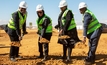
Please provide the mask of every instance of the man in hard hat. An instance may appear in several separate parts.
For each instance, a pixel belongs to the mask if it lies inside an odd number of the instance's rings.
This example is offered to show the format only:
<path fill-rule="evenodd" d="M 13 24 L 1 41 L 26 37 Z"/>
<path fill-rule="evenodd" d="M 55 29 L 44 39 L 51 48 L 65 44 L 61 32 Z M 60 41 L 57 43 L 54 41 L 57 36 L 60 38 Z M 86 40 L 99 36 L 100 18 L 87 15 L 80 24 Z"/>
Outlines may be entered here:
<path fill-rule="evenodd" d="M 95 61 L 95 54 L 98 44 L 98 42 L 102 32 L 102 27 L 100 23 L 98 21 L 94 14 L 87 8 L 87 4 L 85 2 L 81 2 L 79 5 L 79 8 L 77 9 L 79 9 L 81 14 L 83 14 L 83 22 L 82 20 L 83 24 L 83 28 L 84 26 L 83 33 L 83 41 L 85 44 L 86 40 L 86 36 L 89 40 L 89 48 L 88 55 L 85 59 L 85 63 L 88 64 L 96 62 Z"/>
<path fill-rule="evenodd" d="M 42 61 L 43 61 L 47 60 L 49 49 L 49 42 L 44 43 L 40 42 L 39 41 L 43 38 L 48 39 L 46 40 L 50 41 L 52 34 L 52 22 L 51 18 L 46 15 L 44 9 L 43 5 L 39 4 L 38 6 L 37 4 L 36 10 L 38 17 L 37 21 L 35 22 L 37 22 L 38 30 L 37 34 L 39 34 L 38 44 L 39 48 L 39 50 L 40 54 L 38 58 L 40 58 L 44 57 Z M 44 51 L 43 50 L 44 47 Z M 43 54 L 44 53 L 44 56 Z"/>
<path fill-rule="evenodd" d="M 77 32 L 76 25 L 72 11 L 67 8 L 67 6 L 68 6 L 66 1 L 65 0 L 61 0 L 59 4 L 59 9 L 60 7 L 61 13 L 59 14 L 58 21 L 58 25 L 57 24 L 56 29 L 58 26 L 59 29 L 59 36 L 64 35 L 68 35 L 70 38 L 69 39 L 61 40 L 59 38 L 58 43 L 59 43 L 63 44 L 63 55 L 62 59 L 65 59 L 67 60 L 65 61 L 70 61 L 70 57 L 72 52 L 72 50 L 74 47 L 75 42 L 77 42 L 81 41 L 78 37 Z M 66 54 L 68 48 L 68 54 L 67 59 L 66 58 Z"/>
<path fill-rule="evenodd" d="M 19 5 L 19 9 L 15 12 L 12 13 L 11 18 L 9 21 L 9 23 L 8 23 L 6 32 L 7 32 L 9 36 L 11 41 L 10 54 L 9 56 L 11 61 L 16 61 L 16 58 L 21 58 L 21 56 L 19 54 L 19 47 L 21 46 L 20 42 L 22 39 L 21 32 L 22 34 L 21 30 L 22 30 L 24 35 L 26 33 L 25 28 L 26 24 L 25 26 L 26 22 L 27 14 L 26 10 L 27 8 L 27 3 L 25 1 L 21 1 Z"/>

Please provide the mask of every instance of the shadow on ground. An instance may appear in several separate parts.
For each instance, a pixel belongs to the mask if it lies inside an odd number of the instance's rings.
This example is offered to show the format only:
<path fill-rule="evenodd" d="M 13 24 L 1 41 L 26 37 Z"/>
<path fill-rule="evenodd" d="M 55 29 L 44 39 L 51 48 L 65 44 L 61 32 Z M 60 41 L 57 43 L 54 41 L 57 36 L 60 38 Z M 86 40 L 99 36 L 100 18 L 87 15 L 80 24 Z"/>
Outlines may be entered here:
<path fill-rule="evenodd" d="M 61 59 L 61 56 L 55 55 L 49 55 L 49 56 L 47 60 L 48 61 L 42 62 L 41 63 L 42 58 L 39 58 L 38 60 L 37 56 L 23 56 L 23 59 L 21 59 L 17 62 L 14 62 L 18 64 L 20 62 L 21 63 L 27 60 L 27 63 L 31 63 L 30 62 L 37 64 L 35 65 L 44 65 L 48 62 L 50 64 L 55 63 L 58 64 L 59 63 L 70 64 L 68 65 L 73 64 L 72 61 L 74 59 L 77 61 L 81 61 L 82 59 L 86 57 L 87 56 L 73 56 L 71 57 L 71 61 L 70 62 L 66 62 L 66 61 Z M 107 55 L 103 54 L 98 54 L 97 53 L 96 58 L 95 64 L 98 65 L 106 65 L 107 61 Z M 3 53 L 5 54 L 0 54 L 0 58 L 2 58 L 2 62 L 6 62 L 5 59 L 6 57 L 7 59 L 7 55 L 10 53 Z M 7 62 L 7 64 L 8 64 L 8 63 Z"/>
<path fill-rule="evenodd" d="M 6 46 L 5 44 L 0 44 L 0 48 L 10 48 L 10 46 Z"/>

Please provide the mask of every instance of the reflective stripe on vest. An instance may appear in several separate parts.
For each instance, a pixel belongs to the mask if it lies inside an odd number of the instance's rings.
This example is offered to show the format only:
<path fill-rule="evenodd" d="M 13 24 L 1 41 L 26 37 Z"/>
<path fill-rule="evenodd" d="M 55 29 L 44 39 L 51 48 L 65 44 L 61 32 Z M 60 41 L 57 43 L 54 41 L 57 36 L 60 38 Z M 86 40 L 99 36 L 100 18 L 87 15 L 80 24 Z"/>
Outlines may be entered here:
<path fill-rule="evenodd" d="M 50 19 L 51 18 L 45 15 L 40 21 L 38 21 L 38 19 L 37 19 L 37 26 L 38 26 L 38 29 L 40 34 L 42 29 L 42 25 L 46 17 L 49 18 L 50 21 L 50 24 L 49 23 L 46 30 L 46 33 L 51 33 L 52 32 L 52 20 Z M 39 22 L 39 23 L 38 23 Z"/>
<path fill-rule="evenodd" d="M 89 13 L 92 17 L 92 19 L 89 24 L 88 27 L 87 35 L 88 34 L 89 34 L 93 32 L 99 28 L 101 27 L 101 25 L 98 21 L 95 16 L 91 11 L 87 9 L 85 13 Z M 84 19 L 84 18 L 83 17 L 83 19 Z"/>
<path fill-rule="evenodd" d="M 71 22 L 67 30 L 70 30 L 76 27 L 75 21 L 73 17 L 71 20 Z M 66 20 L 65 18 L 69 10 L 66 10 L 63 14 L 61 20 L 62 18 L 62 23 L 64 27 Z M 71 11 L 71 10 L 70 9 L 70 11 Z"/>
<path fill-rule="evenodd" d="M 24 16 L 24 19 L 18 10 L 19 20 L 19 28 L 22 29 L 22 27 L 26 19 L 27 15 L 27 12 Z M 8 26 L 10 28 L 16 30 L 15 25 L 12 17 L 9 21 Z"/>

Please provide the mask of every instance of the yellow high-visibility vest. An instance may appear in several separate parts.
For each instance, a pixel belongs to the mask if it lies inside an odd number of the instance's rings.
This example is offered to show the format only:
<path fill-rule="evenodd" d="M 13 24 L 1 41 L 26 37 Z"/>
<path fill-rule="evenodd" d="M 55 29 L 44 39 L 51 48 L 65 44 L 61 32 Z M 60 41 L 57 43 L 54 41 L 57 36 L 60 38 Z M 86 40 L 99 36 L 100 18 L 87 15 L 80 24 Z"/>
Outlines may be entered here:
<path fill-rule="evenodd" d="M 24 23 L 25 22 L 27 17 L 27 13 L 25 14 L 24 15 L 24 19 L 18 10 L 19 20 L 19 27 L 21 30 Z M 9 21 L 8 26 L 10 28 L 16 30 L 15 25 L 12 17 Z"/>
<path fill-rule="evenodd" d="M 88 27 L 87 35 L 88 34 L 89 34 L 93 32 L 99 28 L 101 27 L 101 25 L 98 21 L 94 14 L 89 10 L 87 9 L 85 13 L 89 13 L 92 17 L 92 19 L 89 24 Z M 84 17 L 84 16 L 83 15 L 83 17 Z M 84 18 L 83 19 L 84 21 Z"/>
<path fill-rule="evenodd" d="M 36 22 L 37 22 L 37 26 L 39 31 L 41 31 L 42 29 L 42 25 L 46 17 L 50 19 L 50 24 L 48 24 L 46 31 L 46 33 L 51 33 L 52 31 L 52 22 L 51 18 L 45 15 L 44 16 L 40 21 L 38 21 L 39 17 Z M 39 23 L 38 24 L 38 22 L 39 22 Z M 40 33 L 41 32 L 39 32 L 39 33 Z"/>
<path fill-rule="evenodd" d="M 72 17 L 71 22 L 67 30 L 70 30 L 76 27 L 76 24 L 74 18 L 73 19 Z M 68 11 L 72 11 L 71 10 L 67 10 L 69 9 L 65 10 L 65 12 L 63 14 L 61 20 L 62 18 L 62 23 L 64 27 L 66 20 L 65 18 L 68 12 Z"/>

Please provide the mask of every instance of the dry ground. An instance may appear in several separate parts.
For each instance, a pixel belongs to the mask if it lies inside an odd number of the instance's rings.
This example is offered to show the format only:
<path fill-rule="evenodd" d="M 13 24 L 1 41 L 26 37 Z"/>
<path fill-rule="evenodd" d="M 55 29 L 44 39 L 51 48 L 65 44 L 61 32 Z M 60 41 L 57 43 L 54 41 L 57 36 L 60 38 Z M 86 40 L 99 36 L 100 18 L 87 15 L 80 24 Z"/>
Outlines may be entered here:
<path fill-rule="evenodd" d="M 53 32 L 53 35 L 51 39 L 51 41 L 49 47 L 49 59 L 47 61 L 43 62 L 41 62 L 41 59 L 37 59 L 37 57 L 39 54 L 38 49 L 38 45 L 37 41 L 38 39 L 38 35 L 36 34 L 36 30 L 29 30 L 28 28 L 27 32 L 28 30 L 28 34 L 24 36 L 22 42 L 21 40 L 22 46 L 20 48 L 20 55 L 23 56 L 23 59 L 17 59 L 17 62 L 11 62 L 8 57 L 10 56 L 8 56 L 9 54 L 9 48 L 10 50 L 9 45 L 10 41 L 8 35 L 2 30 L 0 30 L 0 65 L 84 65 L 84 63 L 82 59 L 86 57 L 87 55 L 88 47 L 88 43 L 86 43 L 87 46 L 83 48 L 79 48 L 77 47 L 73 49 L 72 55 L 71 59 L 72 58 L 71 62 L 68 63 L 64 61 L 61 59 L 60 58 L 62 54 L 62 45 L 58 44 L 57 43 L 58 33 L 55 29 Z M 100 40 L 99 39 L 99 43 L 96 53 L 96 60 L 94 65 L 107 65 L 107 34 L 105 33 L 106 34 L 102 34 Z M 82 30 L 78 30 L 78 34 L 81 39 L 82 39 Z"/>

